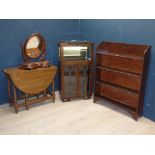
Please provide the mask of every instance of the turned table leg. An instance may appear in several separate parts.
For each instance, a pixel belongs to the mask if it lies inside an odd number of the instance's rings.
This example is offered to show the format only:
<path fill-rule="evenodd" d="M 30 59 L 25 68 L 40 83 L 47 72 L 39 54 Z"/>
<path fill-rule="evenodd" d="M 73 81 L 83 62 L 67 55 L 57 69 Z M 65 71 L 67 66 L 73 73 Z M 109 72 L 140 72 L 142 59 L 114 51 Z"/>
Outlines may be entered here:
<path fill-rule="evenodd" d="M 47 96 L 47 89 L 45 89 L 44 92 L 44 96 Z"/>
<path fill-rule="evenodd" d="M 8 94 L 10 107 L 12 107 L 11 92 L 11 88 L 10 85 L 11 81 L 10 81 L 9 77 L 7 77 L 8 85 Z"/>
<path fill-rule="evenodd" d="M 28 97 L 27 93 L 26 95 L 25 93 L 25 104 L 26 110 L 29 110 Z"/>
<path fill-rule="evenodd" d="M 54 84 L 54 80 L 52 83 L 52 97 L 54 104 L 55 102 L 55 95 Z"/>
<path fill-rule="evenodd" d="M 13 103 L 16 115 L 18 113 L 18 109 L 17 100 L 16 89 L 14 85 L 13 86 Z"/>

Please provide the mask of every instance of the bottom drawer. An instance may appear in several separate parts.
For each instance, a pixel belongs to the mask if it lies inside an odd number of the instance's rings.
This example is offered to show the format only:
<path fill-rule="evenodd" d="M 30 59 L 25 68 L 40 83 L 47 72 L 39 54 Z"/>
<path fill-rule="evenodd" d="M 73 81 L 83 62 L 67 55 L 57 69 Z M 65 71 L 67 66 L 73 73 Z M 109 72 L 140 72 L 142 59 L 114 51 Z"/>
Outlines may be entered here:
<path fill-rule="evenodd" d="M 104 84 L 96 83 L 95 88 L 95 95 L 100 96 L 102 96 L 113 100 L 124 104 L 134 108 L 137 108 L 139 100 L 139 94 L 125 90 L 117 87 L 106 84 Z"/>

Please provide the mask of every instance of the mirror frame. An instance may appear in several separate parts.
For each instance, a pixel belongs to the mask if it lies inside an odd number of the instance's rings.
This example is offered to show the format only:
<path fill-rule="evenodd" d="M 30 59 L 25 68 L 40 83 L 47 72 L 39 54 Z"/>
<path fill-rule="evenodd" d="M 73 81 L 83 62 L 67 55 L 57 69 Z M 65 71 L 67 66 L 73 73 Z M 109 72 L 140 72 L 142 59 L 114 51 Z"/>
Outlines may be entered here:
<path fill-rule="evenodd" d="M 25 62 L 31 62 L 32 59 L 37 59 L 38 57 L 40 61 L 44 61 L 45 59 L 46 51 L 45 53 L 46 49 L 46 43 L 43 37 L 40 33 L 35 33 L 33 34 L 27 38 L 24 44 L 22 44 L 22 53 L 24 61 Z M 28 43 L 32 37 L 35 37 L 33 36 L 37 36 L 42 43 L 41 42 L 42 46 L 42 50 L 41 48 L 42 53 L 37 57 L 36 58 L 32 58 L 29 56 L 27 54 L 26 48 Z"/>

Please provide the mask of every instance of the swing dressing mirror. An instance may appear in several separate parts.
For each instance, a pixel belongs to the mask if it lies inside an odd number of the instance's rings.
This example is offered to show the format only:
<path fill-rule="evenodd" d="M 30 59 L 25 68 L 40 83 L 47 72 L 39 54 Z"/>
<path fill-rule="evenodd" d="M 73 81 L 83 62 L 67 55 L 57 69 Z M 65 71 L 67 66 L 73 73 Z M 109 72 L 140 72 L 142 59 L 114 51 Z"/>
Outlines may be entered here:
<path fill-rule="evenodd" d="M 45 53 L 46 47 L 45 49 L 46 43 L 44 39 L 41 34 L 37 33 L 38 34 L 33 34 L 29 37 L 28 38 L 25 42 L 26 43 L 22 44 L 22 53 L 24 61 L 24 62 L 21 66 L 20 64 L 20 68 L 27 69 L 33 69 L 37 67 L 47 67 L 49 66 L 49 62 L 44 60 L 46 59 L 45 58 L 46 52 Z"/>

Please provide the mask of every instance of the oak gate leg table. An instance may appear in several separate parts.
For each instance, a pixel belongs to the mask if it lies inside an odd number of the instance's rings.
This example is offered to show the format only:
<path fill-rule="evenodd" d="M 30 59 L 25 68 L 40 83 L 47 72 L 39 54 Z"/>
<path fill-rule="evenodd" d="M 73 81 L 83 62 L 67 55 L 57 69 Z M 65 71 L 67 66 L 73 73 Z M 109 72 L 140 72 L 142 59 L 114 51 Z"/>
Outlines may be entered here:
<path fill-rule="evenodd" d="M 40 102 L 47 100 L 52 99 L 53 102 L 55 102 L 54 80 L 55 74 L 56 76 L 57 67 L 56 67 L 52 65 L 49 67 L 41 68 L 37 68 L 32 70 L 28 70 L 17 68 L 10 68 L 4 69 L 4 72 L 7 78 L 8 82 L 8 95 L 11 108 L 13 106 L 15 110 L 15 114 L 16 112 L 17 114 L 20 107 L 25 107 L 27 111 L 28 110 L 30 105 L 35 103 Z M 50 91 L 49 87 L 53 88 L 51 90 L 50 92 L 49 89 Z"/>

